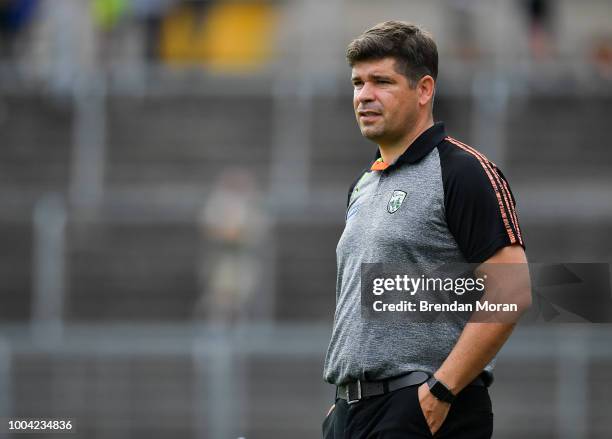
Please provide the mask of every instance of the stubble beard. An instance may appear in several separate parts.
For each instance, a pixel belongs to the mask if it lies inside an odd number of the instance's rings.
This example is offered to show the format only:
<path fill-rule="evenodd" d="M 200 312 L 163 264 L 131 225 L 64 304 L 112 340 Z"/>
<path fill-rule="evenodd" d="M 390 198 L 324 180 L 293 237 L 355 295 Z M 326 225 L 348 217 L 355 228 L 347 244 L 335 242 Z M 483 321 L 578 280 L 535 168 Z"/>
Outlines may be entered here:
<path fill-rule="evenodd" d="M 386 132 L 384 124 L 376 125 L 364 125 L 360 124 L 360 129 L 362 136 L 374 142 L 385 137 Z"/>

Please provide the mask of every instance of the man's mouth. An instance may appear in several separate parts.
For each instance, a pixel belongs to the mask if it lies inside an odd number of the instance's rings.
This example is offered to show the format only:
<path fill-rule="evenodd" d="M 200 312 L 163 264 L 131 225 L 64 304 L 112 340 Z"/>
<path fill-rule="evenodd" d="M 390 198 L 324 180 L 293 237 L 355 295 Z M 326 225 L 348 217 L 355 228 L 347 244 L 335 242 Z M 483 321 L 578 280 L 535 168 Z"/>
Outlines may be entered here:
<path fill-rule="evenodd" d="M 375 119 L 381 116 L 381 113 L 374 111 L 369 110 L 366 110 L 362 111 L 358 111 L 358 115 L 360 119 L 367 122 Z"/>

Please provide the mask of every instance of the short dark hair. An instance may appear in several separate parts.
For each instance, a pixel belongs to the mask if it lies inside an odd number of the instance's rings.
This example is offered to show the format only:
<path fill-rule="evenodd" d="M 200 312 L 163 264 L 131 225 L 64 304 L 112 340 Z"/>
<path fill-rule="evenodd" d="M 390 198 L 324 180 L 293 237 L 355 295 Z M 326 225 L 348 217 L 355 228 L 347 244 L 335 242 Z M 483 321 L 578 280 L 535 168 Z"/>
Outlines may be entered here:
<path fill-rule="evenodd" d="M 408 78 L 412 87 L 424 76 L 429 75 L 436 81 L 438 70 L 438 55 L 436 43 L 428 32 L 416 25 L 400 21 L 388 21 L 378 24 L 367 30 L 348 45 L 346 55 L 348 63 L 352 68 L 357 62 L 392 57 L 396 59 L 396 69 Z"/>

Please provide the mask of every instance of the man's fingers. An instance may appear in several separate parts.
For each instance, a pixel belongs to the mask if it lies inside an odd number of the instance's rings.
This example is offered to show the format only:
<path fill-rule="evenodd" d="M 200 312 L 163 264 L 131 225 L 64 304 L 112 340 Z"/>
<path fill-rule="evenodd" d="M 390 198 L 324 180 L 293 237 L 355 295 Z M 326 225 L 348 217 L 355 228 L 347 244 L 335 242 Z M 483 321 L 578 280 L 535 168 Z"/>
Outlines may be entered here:
<path fill-rule="evenodd" d="M 449 405 L 448 405 L 437 400 L 429 392 L 427 385 L 423 383 L 418 390 L 418 397 L 421 408 L 431 434 L 434 435 L 441 427 L 448 413 Z"/>

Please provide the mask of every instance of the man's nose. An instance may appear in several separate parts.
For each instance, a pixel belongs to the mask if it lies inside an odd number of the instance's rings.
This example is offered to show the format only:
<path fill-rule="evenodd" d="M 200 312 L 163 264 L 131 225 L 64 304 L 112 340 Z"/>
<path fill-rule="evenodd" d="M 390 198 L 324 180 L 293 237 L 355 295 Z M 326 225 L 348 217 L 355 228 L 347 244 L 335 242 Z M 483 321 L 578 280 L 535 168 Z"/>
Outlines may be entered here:
<path fill-rule="evenodd" d="M 367 83 L 365 83 L 358 92 L 357 96 L 357 100 L 360 102 L 369 102 L 374 100 L 374 91 L 372 87 Z"/>

